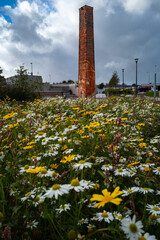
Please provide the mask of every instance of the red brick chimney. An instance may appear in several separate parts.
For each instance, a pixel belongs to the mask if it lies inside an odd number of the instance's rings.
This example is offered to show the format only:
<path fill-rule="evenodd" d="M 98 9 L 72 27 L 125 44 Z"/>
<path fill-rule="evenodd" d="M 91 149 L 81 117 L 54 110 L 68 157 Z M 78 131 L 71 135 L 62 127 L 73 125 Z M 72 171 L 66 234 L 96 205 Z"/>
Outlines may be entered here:
<path fill-rule="evenodd" d="M 79 9 L 79 64 L 78 85 L 78 96 L 83 98 L 95 96 L 95 69 L 94 48 L 94 40 L 93 19 L 93 7 L 92 7 L 85 5 Z"/>

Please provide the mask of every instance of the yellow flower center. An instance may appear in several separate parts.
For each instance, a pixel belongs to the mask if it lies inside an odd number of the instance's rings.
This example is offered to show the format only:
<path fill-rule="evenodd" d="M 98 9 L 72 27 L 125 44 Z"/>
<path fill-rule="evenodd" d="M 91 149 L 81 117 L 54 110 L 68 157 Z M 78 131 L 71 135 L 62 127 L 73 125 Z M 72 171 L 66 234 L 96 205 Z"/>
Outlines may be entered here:
<path fill-rule="evenodd" d="M 65 209 L 67 207 L 65 205 L 61 205 L 60 208 L 61 209 Z"/>
<path fill-rule="evenodd" d="M 132 191 L 132 189 L 130 189 L 126 191 L 128 192 L 126 193 L 131 193 Z"/>
<path fill-rule="evenodd" d="M 77 179 L 73 179 L 71 182 L 71 186 L 80 186 L 79 180 Z"/>
<path fill-rule="evenodd" d="M 25 197 L 27 197 L 32 193 L 30 192 L 29 192 L 25 194 Z"/>
<path fill-rule="evenodd" d="M 100 215 L 104 218 L 107 218 L 108 216 L 107 212 L 104 212 Z"/>
<path fill-rule="evenodd" d="M 119 167 L 118 172 L 122 172 L 124 171 L 120 168 Z"/>
<path fill-rule="evenodd" d="M 81 164 L 85 164 L 85 161 L 83 160 L 81 160 L 77 163 Z"/>
<path fill-rule="evenodd" d="M 152 220 L 156 220 L 158 218 L 154 215 L 152 214 L 148 217 Z"/>
<path fill-rule="evenodd" d="M 56 190 L 60 189 L 60 185 L 59 184 L 55 184 L 52 186 L 52 190 Z"/>
<path fill-rule="evenodd" d="M 41 169 L 41 174 L 46 174 L 47 173 L 47 169 Z"/>
<path fill-rule="evenodd" d="M 142 188 L 145 190 L 149 190 L 149 188 Z"/>
<path fill-rule="evenodd" d="M 160 209 L 160 208 L 156 207 L 151 208 L 155 211 L 159 211 Z"/>
<path fill-rule="evenodd" d="M 52 177 L 56 177 L 57 175 L 56 171 L 55 173 L 54 171 L 52 174 Z"/>
<path fill-rule="evenodd" d="M 25 165 L 24 168 L 24 169 L 28 169 L 29 167 L 29 165 Z"/>
<path fill-rule="evenodd" d="M 38 202 L 40 200 L 39 196 L 36 196 L 34 200 L 34 202 Z"/>
<path fill-rule="evenodd" d="M 139 240 L 148 240 L 143 236 L 142 236 L 137 239 Z"/>
<path fill-rule="evenodd" d="M 160 171 L 160 167 L 158 167 L 157 170 Z"/>
<path fill-rule="evenodd" d="M 130 222 L 129 229 L 132 233 L 136 233 L 138 230 L 137 226 L 135 225 L 137 224 L 131 223 Z"/>

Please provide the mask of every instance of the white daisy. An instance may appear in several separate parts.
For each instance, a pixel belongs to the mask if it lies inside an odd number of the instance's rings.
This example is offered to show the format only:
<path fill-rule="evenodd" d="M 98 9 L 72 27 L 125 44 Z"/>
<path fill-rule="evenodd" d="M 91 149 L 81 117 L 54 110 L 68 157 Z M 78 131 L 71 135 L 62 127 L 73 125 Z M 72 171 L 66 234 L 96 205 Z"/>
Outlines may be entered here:
<path fill-rule="evenodd" d="M 117 220 L 121 221 L 123 217 L 121 213 L 114 211 L 113 213 L 113 217 Z"/>
<path fill-rule="evenodd" d="M 30 198 L 34 198 L 36 193 L 35 194 L 35 190 L 33 190 L 31 191 L 26 193 L 24 198 L 23 196 L 21 199 L 21 201 L 25 201 L 29 199 Z"/>
<path fill-rule="evenodd" d="M 62 204 L 64 205 L 60 205 L 60 207 L 55 210 L 59 213 L 60 213 L 64 211 L 70 210 L 70 208 L 71 204 Z"/>
<path fill-rule="evenodd" d="M 87 187 L 87 183 L 84 187 L 84 180 L 79 181 L 78 179 L 72 179 L 71 183 L 69 184 L 67 184 L 67 185 L 69 189 L 73 189 L 74 191 L 79 192 L 84 191 L 86 185 L 86 189 Z"/>
<path fill-rule="evenodd" d="M 48 189 L 44 195 L 44 197 L 51 198 L 54 196 L 56 200 L 57 199 L 58 199 L 59 194 L 61 197 L 63 194 L 67 194 L 69 192 L 69 188 L 68 188 L 67 184 L 62 185 L 58 184 L 54 184 L 49 190 Z"/>
<path fill-rule="evenodd" d="M 135 192 L 138 192 L 139 191 L 139 187 L 130 187 L 132 188 L 128 188 L 127 190 L 122 190 L 123 192 L 122 196 L 127 196 Z"/>
<path fill-rule="evenodd" d="M 94 215 L 96 216 L 91 219 L 93 220 L 102 221 L 103 220 L 108 223 L 109 223 L 114 220 L 112 213 L 108 212 L 107 212 L 104 210 L 103 212 L 97 213 Z"/>
<path fill-rule="evenodd" d="M 149 235 L 149 233 L 145 233 L 145 234 L 139 237 L 138 239 L 141 240 L 157 240 L 155 236 L 153 235 Z"/>
<path fill-rule="evenodd" d="M 102 166 L 101 169 L 105 171 L 108 171 L 113 169 L 113 166 L 109 165 L 110 164 L 106 164 Z"/>
<path fill-rule="evenodd" d="M 157 191 L 157 195 L 160 195 L 160 191 L 158 189 Z"/>
<path fill-rule="evenodd" d="M 32 229 L 37 227 L 38 223 L 38 221 L 37 223 L 34 219 L 33 221 L 27 222 L 27 226 L 25 227 Z"/>
<path fill-rule="evenodd" d="M 45 197 L 41 194 L 43 193 L 40 194 L 35 196 L 32 202 L 32 203 L 35 207 L 38 206 L 38 205 L 43 203 L 45 199 Z"/>
<path fill-rule="evenodd" d="M 148 211 L 150 212 L 148 213 L 155 215 L 155 216 L 160 215 L 160 205 L 157 204 L 153 205 L 147 204 L 146 209 Z"/>
<path fill-rule="evenodd" d="M 79 162 L 73 165 L 73 168 L 81 170 L 85 168 L 91 168 L 92 167 L 92 163 L 84 161 L 85 160 L 80 160 Z"/>
<path fill-rule="evenodd" d="M 155 191 L 153 189 L 147 188 L 141 188 L 140 187 L 139 192 L 145 194 L 149 193 L 153 193 Z"/>
<path fill-rule="evenodd" d="M 95 161 L 96 163 L 100 163 L 104 162 L 104 159 L 100 157 L 97 157 Z"/>
<path fill-rule="evenodd" d="M 128 171 L 126 169 L 122 168 L 117 168 L 114 172 L 115 176 L 128 176 Z"/>
<path fill-rule="evenodd" d="M 144 232 L 142 228 L 143 228 L 142 222 L 140 221 L 136 222 L 136 216 L 134 215 L 132 220 L 130 217 L 125 217 L 127 218 L 122 219 L 121 223 L 121 227 L 124 232 L 125 233 L 127 238 L 131 240 L 135 240 L 142 235 L 143 231 Z"/>
<path fill-rule="evenodd" d="M 156 167 L 158 168 L 153 169 L 153 171 L 156 175 L 160 175 L 160 167 Z"/>
<path fill-rule="evenodd" d="M 80 182 L 80 185 L 85 189 L 94 188 L 95 184 L 89 180 L 87 181 L 88 180 L 83 180 L 83 178 Z"/>
<path fill-rule="evenodd" d="M 89 221 L 88 218 L 84 219 L 83 217 L 80 221 L 79 219 L 78 225 L 87 224 L 88 224 Z"/>

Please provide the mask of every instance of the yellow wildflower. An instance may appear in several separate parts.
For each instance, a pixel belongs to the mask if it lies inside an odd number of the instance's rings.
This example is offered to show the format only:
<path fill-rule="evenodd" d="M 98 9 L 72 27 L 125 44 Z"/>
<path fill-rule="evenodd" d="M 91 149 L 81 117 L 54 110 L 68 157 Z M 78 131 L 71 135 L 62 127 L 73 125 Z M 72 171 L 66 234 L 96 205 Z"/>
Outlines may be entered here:
<path fill-rule="evenodd" d="M 63 163 L 64 163 L 73 161 L 75 156 L 76 155 L 68 155 L 70 156 L 65 156 L 63 160 L 59 161 Z"/>
<path fill-rule="evenodd" d="M 140 143 L 137 145 L 141 148 L 145 147 L 147 144 L 143 142 L 141 143 Z"/>
<path fill-rule="evenodd" d="M 3 117 L 3 119 L 9 119 L 13 117 L 16 113 L 11 112 L 11 113 L 8 114 Z"/>
<path fill-rule="evenodd" d="M 23 147 L 24 151 L 26 149 L 30 149 L 34 147 L 33 145 L 31 145 Z"/>
<path fill-rule="evenodd" d="M 145 126 L 145 123 L 138 123 L 138 126 Z"/>
<path fill-rule="evenodd" d="M 27 169 L 26 172 L 29 173 L 36 174 L 40 172 L 45 168 L 43 167 L 37 167 L 33 169 Z"/>
<path fill-rule="evenodd" d="M 121 198 L 114 198 L 122 194 L 123 192 L 124 191 L 119 191 L 120 187 L 116 187 L 114 191 L 112 192 L 114 193 L 108 192 L 108 190 L 106 189 L 102 190 L 102 194 L 104 195 L 97 194 L 93 194 L 92 199 L 91 197 L 90 201 L 99 201 L 99 203 L 97 203 L 95 207 L 100 208 L 100 207 L 104 207 L 105 204 L 110 202 L 115 204 L 118 205 L 119 205 L 122 200 Z"/>

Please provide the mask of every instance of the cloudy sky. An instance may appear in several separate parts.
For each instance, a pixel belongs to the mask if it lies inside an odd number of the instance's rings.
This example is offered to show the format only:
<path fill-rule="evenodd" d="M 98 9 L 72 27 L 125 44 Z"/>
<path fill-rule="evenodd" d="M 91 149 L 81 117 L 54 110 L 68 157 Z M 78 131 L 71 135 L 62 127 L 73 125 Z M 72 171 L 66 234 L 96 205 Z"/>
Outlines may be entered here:
<path fill-rule="evenodd" d="M 79 8 L 84 5 L 88 5 L 94 7 L 94 24 L 95 46 L 96 82 L 98 84 L 102 82 L 108 83 L 114 71 L 116 70 L 122 83 L 122 68 L 125 68 L 124 77 L 125 83 L 131 84 L 135 83 L 136 73 L 136 67 L 135 58 L 139 58 L 138 65 L 138 84 L 153 82 L 155 70 L 157 74 L 157 81 L 160 83 L 160 0 L 0 0 L 0 65 L 3 70 L 3 75 L 6 77 L 14 75 L 17 68 L 22 65 L 31 73 L 31 65 L 34 73 L 42 76 L 44 82 L 59 82 L 70 79 L 77 81 L 78 77 L 78 52 L 79 30 Z"/>

